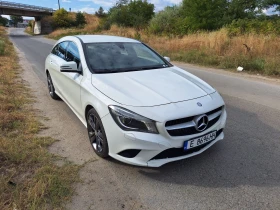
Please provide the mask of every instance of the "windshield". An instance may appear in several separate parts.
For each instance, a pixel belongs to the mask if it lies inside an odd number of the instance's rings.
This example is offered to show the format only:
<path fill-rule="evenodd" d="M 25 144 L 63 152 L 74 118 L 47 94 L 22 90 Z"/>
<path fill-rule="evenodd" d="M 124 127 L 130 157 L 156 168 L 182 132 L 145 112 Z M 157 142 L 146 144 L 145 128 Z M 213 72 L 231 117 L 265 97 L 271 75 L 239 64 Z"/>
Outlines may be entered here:
<path fill-rule="evenodd" d="M 133 71 L 146 70 L 165 68 L 171 66 L 166 61 L 142 43 L 115 43 L 92 43 L 86 44 L 86 53 L 87 61 L 90 66 L 91 70 L 96 73 L 113 73 Z"/>

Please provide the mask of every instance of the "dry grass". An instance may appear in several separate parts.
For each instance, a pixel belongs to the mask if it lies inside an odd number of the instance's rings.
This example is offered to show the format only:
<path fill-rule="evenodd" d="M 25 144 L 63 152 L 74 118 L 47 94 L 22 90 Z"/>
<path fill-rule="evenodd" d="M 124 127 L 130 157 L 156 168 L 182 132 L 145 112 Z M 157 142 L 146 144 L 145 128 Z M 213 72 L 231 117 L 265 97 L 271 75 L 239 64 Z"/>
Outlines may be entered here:
<path fill-rule="evenodd" d="M 90 34 L 95 32 L 99 24 L 99 18 L 93 15 L 85 14 L 85 16 L 87 23 L 85 27 L 83 28 L 68 28 L 58 29 L 56 30 L 47 37 L 51 38 L 58 39 L 64 36 L 78 34 Z M 70 13 L 70 17 L 73 19 L 75 19 L 75 13 Z"/>
<path fill-rule="evenodd" d="M 49 35 L 50 38 L 58 39 L 68 34 L 95 34 L 93 33 L 114 35 L 140 39 L 158 51 L 163 55 L 168 56 L 173 60 L 186 62 L 229 69 L 234 69 L 239 66 L 243 66 L 246 71 L 255 72 L 268 75 L 280 76 L 280 37 L 275 35 L 266 35 L 250 34 L 233 37 L 228 36 L 228 32 L 225 28 L 214 32 L 204 32 L 187 35 L 183 37 L 162 37 L 150 34 L 144 30 L 138 33 L 132 28 L 121 28 L 113 25 L 110 30 L 99 32 L 96 31 L 98 20 L 94 15 L 89 15 L 90 19 L 96 20 L 93 24 L 89 23 L 84 29 L 80 30 L 76 29 L 58 30 Z"/>
<path fill-rule="evenodd" d="M 32 27 L 28 27 L 30 26 L 26 27 L 25 32 L 31 35 L 35 35 L 33 33 Z"/>
<path fill-rule="evenodd" d="M 0 147 L 0 210 L 13 209 L 61 209 L 64 201 L 67 200 L 72 193 L 71 184 L 77 180 L 78 167 L 66 162 L 64 166 L 60 167 L 56 166 L 53 161 L 59 159 L 48 152 L 47 147 L 53 143 L 53 139 L 46 137 L 38 137 L 37 134 L 43 127 L 38 121 L 32 106 L 33 101 L 29 90 L 19 76 L 21 70 L 16 62 L 18 59 L 13 46 L 9 40 L 3 27 L 0 27 L 0 39 L 5 43 L 3 55 L 0 56 Z"/>
<path fill-rule="evenodd" d="M 210 66 L 216 66 L 221 68 L 230 69 L 242 66 L 248 71 L 256 72 L 268 75 L 273 75 L 280 76 L 280 37 L 274 36 L 273 35 L 269 36 L 253 34 L 249 34 L 235 37 L 228 37 L 226 29 L 222 29 L 219 31 L 208 33 L 199 33 L 186 36 L 179 38 L 157 37 L 152 35 L 150 36 L 143 35 L 143 41 L 147 43 L 151 46 L 156 49 L 162 54 L 169 56 L 174 60 L 199 64 Z"/>

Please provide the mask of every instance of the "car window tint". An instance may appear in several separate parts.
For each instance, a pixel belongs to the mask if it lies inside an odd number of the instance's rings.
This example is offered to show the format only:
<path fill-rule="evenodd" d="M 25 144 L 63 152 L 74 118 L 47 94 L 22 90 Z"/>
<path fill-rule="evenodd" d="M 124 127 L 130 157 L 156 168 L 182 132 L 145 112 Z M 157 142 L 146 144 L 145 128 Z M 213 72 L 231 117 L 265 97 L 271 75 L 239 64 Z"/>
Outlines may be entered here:
<path fill-rule="evenodd" d="M 78 48 L 75 43 L 71 42 L 70 42 L 67 49 L 66 56 L 66 60 L 69 61 L 75 61 L 77 64 L 78 67 L 80 64 L 80 57 L 79 53 Z"/>
<path fill-rule="evenodd" d="M 68 45 L 69 42 L 63 42 L 59 44 L 57 55 L 58 56 L 63 59 L 66 60 L 65 55 L 66 57 L 66 49 Z"/>

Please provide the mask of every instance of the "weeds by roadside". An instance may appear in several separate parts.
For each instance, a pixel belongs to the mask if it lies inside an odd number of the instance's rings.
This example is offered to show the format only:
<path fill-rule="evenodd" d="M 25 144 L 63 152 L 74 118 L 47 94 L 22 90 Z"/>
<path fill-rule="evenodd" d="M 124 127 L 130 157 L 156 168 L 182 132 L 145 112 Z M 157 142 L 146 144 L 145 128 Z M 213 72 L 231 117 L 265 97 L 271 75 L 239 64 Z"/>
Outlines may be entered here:
<path fill-rule="evenodd" d="M 235 69 L 239 66 L 244 67 L 245 71 L 255 73 L 272 76 L 280 76 L 280 38 L 276 35 L 262 35 L 254 33 L 235 36 L 230 36 L 228 29 L 224 28 L 218 31 L 208 32 L 199 32 L 179 37 L 174 35 L 166 36 L 161 36 L 150 34 L 147 30 L 137 31 L 132 28 L 126 28 L 118 27 L 114 25 L 108 30 L 99 31 L 98 23 L 103 22 L 93 15 L 87 15 L 87 24 L 84 29 L 73 28 L 63 29 L 59 29 L 48 35 L 48 38 L 57 39 L 67 35 L 88 34 L 101 34 L 121 36 L 137 39 L 140 39 L 155 49 L 163 55 L 169 57 L 174 61 L 179 61 L 226 69 Z"/>
<path fill-rule="evenodd" d="M 25 32 L 31 35 L 35 35 L 34 34 L 32 30 L 32 27 L 28 26 L 27 28 L 26 26 Z"/>
<path fill-rule="evenodd" d="M 24 83 L 20 77 L 21 70 L 17 63 L 17 55 L 11 42 L 9 41 L 4 28 L 0 26 L 0 42 L 4 43 L 3 52 L 0 56 L 0 153 L 0 210 L 11 209 L 59 209 L 63 208 L 63 203 L 70 198 L 73 192 L 71 185 L 78 180 L 78 167 L 66 161 L 62 167 L 58 166 L 53 162 L 59 158 L 49 153 L 47 149 L 55 140 L 48 137 L 38 137 L 38 132 L 44 128 L 35 115 L 35 111 L 32 107 L 33 100 L 29 89 Z"/>
<path fill-rule="evenodd" d="M 4 40 L 0 39 L 0 55 L 4 55 L 5 47 L 5 45 Z"/>

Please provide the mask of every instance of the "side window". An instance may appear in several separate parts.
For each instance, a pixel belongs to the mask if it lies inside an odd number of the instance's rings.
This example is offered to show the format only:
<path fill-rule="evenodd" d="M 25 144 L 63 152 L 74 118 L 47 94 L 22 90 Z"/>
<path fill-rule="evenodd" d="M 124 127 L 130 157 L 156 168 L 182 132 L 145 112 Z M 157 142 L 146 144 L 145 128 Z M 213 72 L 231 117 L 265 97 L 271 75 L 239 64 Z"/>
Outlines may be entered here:
<path fill-rule="evenodd" d="M 71 42 L 70 42 L 67 49 L 66 56 L 66 60 L 69 61 L 74 61 L 76 62 L 78 67 L 79 67 L 80 63 L 80 57 L 79 53 L 78 48 L 75 43 Z"/>
<path fill-rule="evenodd" d="M 70 42 L 61 42 L 58 47 L 58 49 L 57 56 L 65 60 L 66 60 L 66 56 L 65 58 L 66 54 L 66 49 L 69 43 Z"/>
<path fill-rule="evenodd" d="M 59 44 L 57 44 L 53 49 L 51 53 L 55 55 L 58 55 Z"/>

